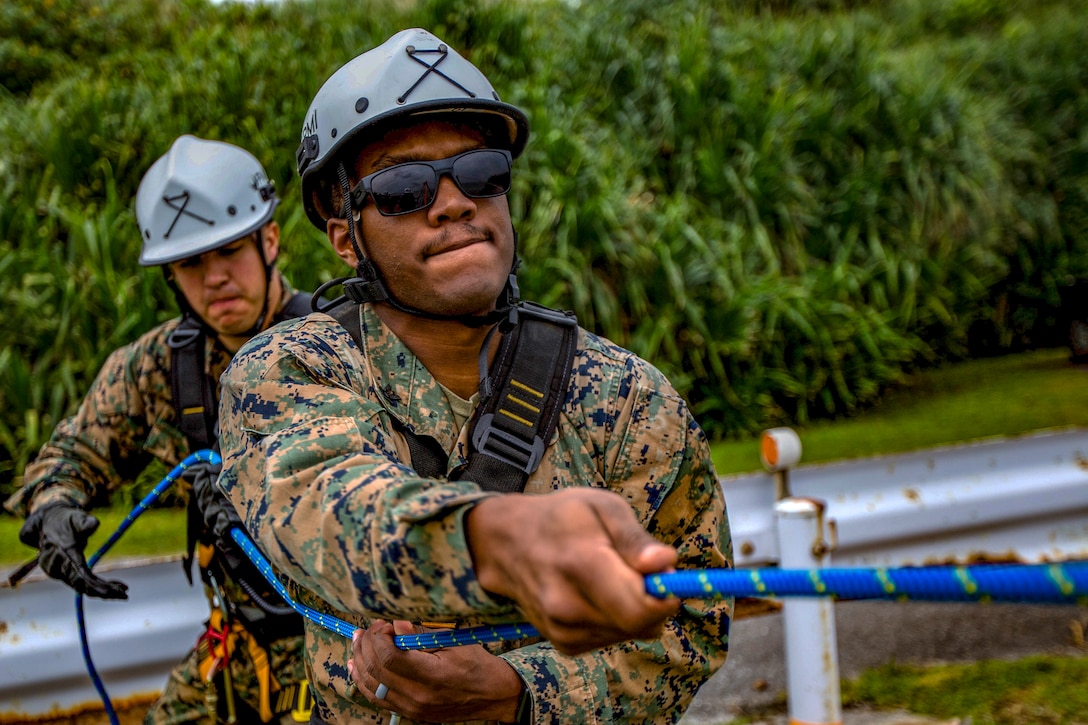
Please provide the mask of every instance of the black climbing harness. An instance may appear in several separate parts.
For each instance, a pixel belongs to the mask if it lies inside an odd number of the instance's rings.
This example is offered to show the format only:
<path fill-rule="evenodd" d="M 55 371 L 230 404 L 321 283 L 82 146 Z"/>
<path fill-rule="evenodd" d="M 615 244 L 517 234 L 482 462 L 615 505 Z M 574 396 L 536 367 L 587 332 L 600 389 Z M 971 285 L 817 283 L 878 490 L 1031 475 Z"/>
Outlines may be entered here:
<path fill-rule="evenodd" d="M 480 361 L 480 400 L 471 422 L 469 463 L 455 474 L 457 480 L 472 480 L 486 490 L 508 493 L 522 491 L 530 474 L 538 467 L 557 424 L 566 396 L 576 349 L 578 329 L 574 313 L 555 310 L 523 300 L 512 309 L 507 319 L 491 330 L 500 329 L 504 335 L 491 369 L 487 365 L 487 340 L 482 347 Z M 414 433 L 399 423 L 395 424 L 408 441 L 414 469 L 423 477 L 446 477 L 447 454 L 433 437 Z M 360 305 L 344 303 L 327 312 L 345 327 L 362 351 Z"/>

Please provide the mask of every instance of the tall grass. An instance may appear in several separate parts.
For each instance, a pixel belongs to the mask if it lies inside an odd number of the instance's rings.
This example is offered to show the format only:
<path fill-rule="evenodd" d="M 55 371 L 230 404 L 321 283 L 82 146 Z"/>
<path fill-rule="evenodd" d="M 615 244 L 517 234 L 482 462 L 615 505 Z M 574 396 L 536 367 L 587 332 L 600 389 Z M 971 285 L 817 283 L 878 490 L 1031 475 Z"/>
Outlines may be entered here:
<path fill-rule="evenodd" d="M 509 198 L 519 232 L 525 296 L 576 310 L 582 323 L 645 356 L 668 372 L 714 438 L 738 436 L 778 423 L 802 424 L 863 409 L 914 368 L 946 360 L 1061 342 L 1060 287 L 1087 272 L 1088 188 L 1083 131 L 1087 38 L 1077 2 L 897 0 L 893 2 L 673 2 L 393 0 L 210 4 L 202 0 L 12 0 L 0 9 L 0 288 L 7 314 L 0 319 L 0 494 L 6 494 L 59 418 L 72 412 L 107 352 L 175 311 L 159 272 L 138 269 L 132 200 L 142 172 L 182 132 L 237 142 L 261 157 L 282 196 L 283 266 L 294 285 L 309 290 L 343 270 L 301 210 L 293 162 L 301 121 L 312 94 L 338 66 L 405 26 L 428 27 L 484 69 L 505 99 L 525 108 L 534 129 Z"/>

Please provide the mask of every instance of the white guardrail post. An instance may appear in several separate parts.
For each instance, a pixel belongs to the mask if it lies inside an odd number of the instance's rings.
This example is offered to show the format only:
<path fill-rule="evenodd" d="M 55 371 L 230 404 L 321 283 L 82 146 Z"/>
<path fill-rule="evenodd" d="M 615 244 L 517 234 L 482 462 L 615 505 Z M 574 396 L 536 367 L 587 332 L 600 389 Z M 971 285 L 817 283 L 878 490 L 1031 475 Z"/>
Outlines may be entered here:
<path fill-rule="evenodd" d="M 829 597 L 792 597 L 783 601 L 782 608 L 786 661 L 789 722 L 794 725 L 842 725 L 842 716 L 834 604 Z M 781 555 L 781 567 L 785 569 L 809 569 L 822 567 L 826 563 L 828 547 L 823 536 L 824 504 L 816 500 L 790 497 L 776 503 L 775 509 Z"/>
<path fill-rule="evenodd" d="M 828 597 L 795 598 L 782 602 L 787 678 L 788 713 L 790 725 L 842 725 L 842 716 L 834 603 Z M 781 569 L 814 569 L 826 566 L 830 549 L 824 531 L 825 503 L 817 499 L 791 496 L 788 471 L 799 462 L 801 455 L 801 440 L 791 428 L 775 428 L 763 432 L 760 448 L 763 466 L 775 476 L 776 490 L 775 518 Z"/>

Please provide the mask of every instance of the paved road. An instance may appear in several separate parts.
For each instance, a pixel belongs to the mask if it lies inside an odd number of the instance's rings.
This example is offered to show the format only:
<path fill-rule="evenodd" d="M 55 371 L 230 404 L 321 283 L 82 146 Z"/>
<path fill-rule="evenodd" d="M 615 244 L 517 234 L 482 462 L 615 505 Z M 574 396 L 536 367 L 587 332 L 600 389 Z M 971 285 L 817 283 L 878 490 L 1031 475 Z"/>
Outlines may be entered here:
<path fill-rule="evenodd" d="M 1087 608 L 1065 605 L 971 604 L 943 603 L 900 603 L 864 601 L 836 604 L 836 625 L 840 675 L 845 678 L 855 677 L 861 670 L 894 660 L 903 663 L 962 662 L 983 659 L 1012 659 L 1043 652 L 1084 654 L 1073 645 L 1073 622 L 1088 623 Z M 770 706 L 787 690 L 781 615 L 777 613 L 735 620 L 731 634 L 731 652 L 726 666 L 705 684 L 680 723 L 684 725 L 719 725 L 730 722 L 747 708 Z M 844 725 L 917 725 L 948 722 L 925 719 L 905 713 L 877 713 L 858 711 L 844 713 Z M 786 725 L 784 718 L 767 725 Z"/>

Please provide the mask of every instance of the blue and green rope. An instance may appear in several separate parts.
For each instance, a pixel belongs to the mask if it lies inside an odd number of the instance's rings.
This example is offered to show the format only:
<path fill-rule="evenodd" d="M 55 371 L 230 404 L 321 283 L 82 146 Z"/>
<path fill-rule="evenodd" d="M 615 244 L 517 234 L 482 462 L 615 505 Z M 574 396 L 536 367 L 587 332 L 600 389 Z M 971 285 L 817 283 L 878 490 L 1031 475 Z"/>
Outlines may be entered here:
<path fill-rule="evenodd" d="M 728 597 L 830 597 L 841 600 L 880 599 L 897 601 L 998 602 L 1047 603 L 1088 605 L 1088 561 L 1033 565 L 995 564 L 960 566 L 881 568 L 841 568 L 790 570 L 769 568 L 749 570 L 715 569 L 680 571 L 646 576 L 646 592 L 657 597 L 720 599 Z M 429 649 L 537 637 L 540 633 L 527 622 L 438 631 L 394 637 L 396 645 L 403 649 Z M 294 602 L 268 562 L 243 530 L 236 528 L 231 531 L 232 537 L 280 595 L 299 613 L 327 629 L 349 638 L 357 626 Z"/>
<path fill-rule="evenodd" d="M 840 600 L 878 599 L 896 601 L 994 602 L 1073 604 L 1088 607 L 1088 560 L 1045 564 L 996 564 L 892 568 L 760 569 L 743 570 L 723 569 L 690 570 L 650 575 L 645 578 L 646 592 L 657 597 L 720 599 L 731 597 L 829 597 Z M 539 632 L 527 622 L 435 631 L 395 637 L 395 644 L 403 650 L 420 650 L 540 637 Z M 321 627 L 349 639 L 358 626 L 295 601 L 274 572 L 271 565 L 243 529 L 233 528 L 230 533 L 235 542 L 291 608 Z M 141 500 L 104 544 L 87 561 L 92 568 L 136 520 L 189 467 L 200 462 L 221 463 L 219 454 L 205 449 L 188 456 Z M 75 595 L 82 651 L 90 676 L 105 705 L 111 724 L 118 722 L 106 690 L 92 663 L 87 640 L 82 595 Z"/>

